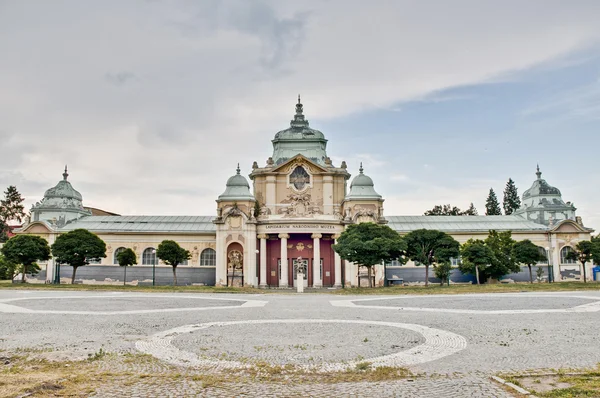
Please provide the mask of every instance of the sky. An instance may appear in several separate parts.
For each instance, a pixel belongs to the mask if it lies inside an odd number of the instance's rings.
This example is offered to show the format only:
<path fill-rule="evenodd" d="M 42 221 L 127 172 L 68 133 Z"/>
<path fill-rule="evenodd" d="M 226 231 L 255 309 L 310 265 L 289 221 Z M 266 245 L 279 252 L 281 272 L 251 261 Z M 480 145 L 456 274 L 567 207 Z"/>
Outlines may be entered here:
<path fill-rule="evenodd" d="M 67 163 L 70 183 L 83 195 L 84 204 L 121 214 L 154 215 L 216 215 L 216 199 L 239 163 L 243 174 L 249 174 L 253 160 L 263 166 L 272 152 L 271 140 L 277 131 L 287 128 L 299 93 L 311 127 L 322 131 L 328 140 L 328 154 L 337 166 L 345 159 L 350 173 L 357 175 L 360 161 L 385 199 L 385 215 L 418 215 L 440 203 L 466 208 L 473 202 L 481 215 L 490 187 L 500 199 L 508 178 L 514 179 L 521 195 L 534 182 L 537 163 L 548 183 L 561 189 L 564 201 L 573 201 L 586 226 L 600 230 L 600 169 L 597 161 L 600 131 L 600 1 L 536 1 L 315 0 L 294 1 L 214 0 L 103 0 L 0 0 L 0 189 L 15 184 L 26 199 L 27 208 L 42 198 L 45 190 L 57 184 Z"/>

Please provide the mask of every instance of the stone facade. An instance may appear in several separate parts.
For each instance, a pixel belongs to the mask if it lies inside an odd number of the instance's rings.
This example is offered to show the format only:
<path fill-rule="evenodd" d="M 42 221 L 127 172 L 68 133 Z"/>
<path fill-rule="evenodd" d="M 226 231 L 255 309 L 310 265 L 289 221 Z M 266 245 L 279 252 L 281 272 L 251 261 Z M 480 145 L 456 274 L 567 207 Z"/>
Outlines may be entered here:
<path fill-rule="evenodd" d="M 190 217 L 145 217 L 109 215 L 95 216 L 83 207 L 81 196 L 67 180 L 67 171 L 57 186 L 47 191 L 43 199 L 32 208 L 31 217 L 18 233 L 39 234 L 52 244 L 59 234 L 78 228 L 85 228 L 99 235 L 107 243 L 107 257 L 94 266 L 115 266 L 115 250 L 130 247 L 136 252 L 141 267 L 164 267 L 152 257 L 153 251 L 163 239 L 173 239 L 192 253 L 192 259 L 180 267 L 214 269 L 214 280 L 217 285 L 241 285 L 288 289 L 296 283 L 295 273 L 300 269 L 305 275 L 304 285 L 311 287 L 356 286 L 361 278 L 361 270 L 354 264 L 343 261 L 332 249 L 332 245 L 349 224 L 367 222 L 386 223 L 401 234 L 422 228 L 438 229 L 450 234 L 462 244 L 471 238 L 484 239 L 490 230 L 510 230 L 516 240 L 529 239 L 549 254 L 555 280 L 577 278 L 581 267 L 564 258 L 565 251 L 581 240 L 589 240 L 591 232 L 575 214 L 575 208 L 570 202 L 564 203 L 560 191 L 544 182 L 538 167 L 537 177 L 531 188 L 523 194 L 523 207 L 512 216 L 384 216 L 383 196 L 375 191 L 373 180 L 365 174 L 361 163 L 358 174 L 352 179 L 345 161 L 335 166 L 326 153 L 327 140 L 321 132 L 310 128 L 299 99 L 290 128 L 278 132 L 273 141 L 273 154 L 261 168 L 255 161 L 249 177 L 253 187 L 238 166 L 236 173 L 227 181 L 224 193 L 217 198 L 216 216 Z M 375 267 L 375 283 L 381 285 L 386 281 L 382 265 Z M 55 268 L 51 259 L 46 265 L 47 281 L 56 279 Z M 409 262 L 403 269 L 416 267 Z"/>

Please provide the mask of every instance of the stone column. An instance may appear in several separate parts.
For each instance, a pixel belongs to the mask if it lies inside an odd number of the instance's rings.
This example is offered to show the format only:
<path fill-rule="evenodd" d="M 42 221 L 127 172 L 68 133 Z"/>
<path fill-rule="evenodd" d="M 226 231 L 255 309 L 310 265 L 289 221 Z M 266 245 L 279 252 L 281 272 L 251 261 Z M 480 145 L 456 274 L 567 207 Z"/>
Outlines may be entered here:
<path fill-rule="evenodd" d="M 259 287 L 267 288 L 267 234 L 262 234 L 257 236 L 260 240 L 260 278 Z"/>
<path fill-rule="evenodd" d="M 221 225 L 217 225 L 216 240 L 216 245 L 215 249 L 216 253 L 215 281 L 215 286 L 227 286 L 227 257 L 225 252 L 226 248 L 225 237 L 225 233 L 221 229 Z"/>
<path fill-rule="evenodd" d="M 55 274 L 55 263 L 53 258 L 51 258 L 47 260 L 46 269 L 46 279 L 45 284 L 49 284 L 53 283 Z M 50 247 L 55 241 L 55 235 L 50 233 L 48 241 Z"/>
<path fill-rule="evenodd" d="M 318 288 L 322 287 L 323 285 L 321 277 L 320 258 L 321 254 L 320 253 L 320 239 L 322 238 L 322 234 L 318 233 L 314 233 L 311 237 L 313 240 L 313 287 Z"/>
<path fill-rule="evenodd" d="M 338 288 L 342 286 L 341 281 L 342 281 L 341 276 L 342 278 L 342 262 L 341 258 L 338 253 L 334 251 L 334 287 L 338 287 Z M 334 244 L 337 244 L 337 240 L 339 237 L 339 235 L 335 235 L 333 236 L 334 240 Z"/>
<path fill-rule="evenodd" d="M 280 276 L 279 287 L 288 287 L 288 261 L 287 242 L 289 235 L 284 233 L 277 235 L 280 239 L 281 245 L 281 252 L 280 256 L 281 266 L 281 272 Z"/>
<path fill-rule="evenodd" d="M 256 237 L 255 228 L 252 229 L 255 231 L 251 231 L 247 236 L 248 237 L 247 244 L 247 255 L 248 259 L 247 264 L 247 277 L 244 273 L 245 284 L 253 287 L 257 286 L 256 274 L 257 268 L 256 259 L 257 255 L 256 251 Z"/>

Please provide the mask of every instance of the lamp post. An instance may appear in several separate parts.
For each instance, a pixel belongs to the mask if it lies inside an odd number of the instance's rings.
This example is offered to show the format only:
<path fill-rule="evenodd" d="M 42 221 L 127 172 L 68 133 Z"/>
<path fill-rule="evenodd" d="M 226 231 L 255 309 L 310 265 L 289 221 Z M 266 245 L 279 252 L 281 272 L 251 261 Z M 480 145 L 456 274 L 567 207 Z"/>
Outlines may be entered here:
<path fill-rule="evenodd" d="M 152 274 L 153 276 L 152 281 L 153 279 L 152 285 L 155 286 L 155 271 L 157 259 L 156 258 L 156 251 L 154 248 L 152 251 L 153 256 L 152 259 L 153 259 L 152 263 L 153 269 Z"/>
<path fill-rule="evenodd" d="M 548 279 L 548 283 L 551 283 L 553 278 L 553 268 L 551 264 L 551 255 L 550 248 L 548 247 L 546 247 L 547 257 L 547 261 Z"/>

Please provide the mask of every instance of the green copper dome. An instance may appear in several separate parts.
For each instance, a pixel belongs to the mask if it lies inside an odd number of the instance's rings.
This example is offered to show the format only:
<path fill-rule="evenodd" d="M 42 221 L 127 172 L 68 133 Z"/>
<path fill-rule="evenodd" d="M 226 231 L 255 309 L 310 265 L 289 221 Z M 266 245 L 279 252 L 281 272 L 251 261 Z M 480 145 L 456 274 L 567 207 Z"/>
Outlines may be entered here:
<path fill-rule="evenodd" d="M 274 149 L 273 158 L 275 165 L 281 164 L 299 154 L 304 156 L 318 164 L 325 165 L 327 140 L 325 138 L 323 133 L 309 127 L 309 123 L 303 114 L 303 106 L 298 95 L 298 101 L 294 118 L 290 123 L 290 128 L 278 132 L 272 141 Z"/>
<path fill-rule="evenodd" d="M 63 179 L 56 186 L 49 189 L 44 193 L 44 198 L 33 206 L 34 209 L 70 209 L 83 210 L 82 199 L 82 195 L 72 187 L 71 183 L 67 180 L 68 176 L 67 168 L 65 165 L 65 170 L 63 174 Z"/>
<path fill-rule="evenodd" d="M 365 200 L 363 199 L 371 200 L 379 200 L 383 197 L 377 193 L 374 189 L 374 184 L 372 179 L 363 173 L 363 168 L 361 162 L 359 170 L 359 174 L 352 181 L 350 187 L 350 191 L 344 200 L 355 199 Z"/>
<path fill-rule="evenodd" d="M 250 186 L 246 178 L 241 175 L 240 172 L 239 163 L 235 175 L 229 178 L 226 184 L 226 189 L 224 193 L 218 197 L 218 201 L 244 201 L 246 200 L 252 201 L 256 200 L 250 191 Z"/>

